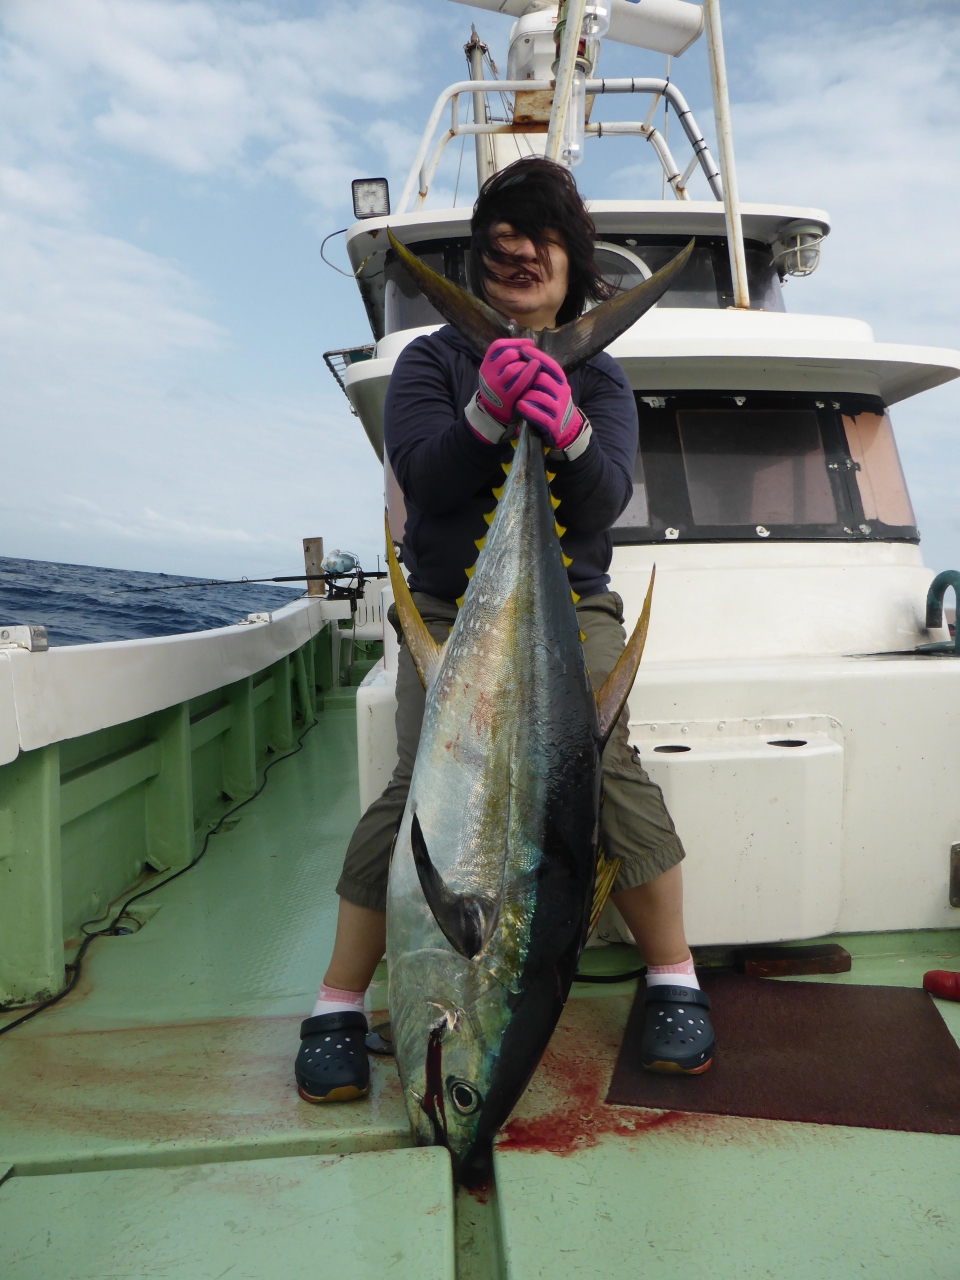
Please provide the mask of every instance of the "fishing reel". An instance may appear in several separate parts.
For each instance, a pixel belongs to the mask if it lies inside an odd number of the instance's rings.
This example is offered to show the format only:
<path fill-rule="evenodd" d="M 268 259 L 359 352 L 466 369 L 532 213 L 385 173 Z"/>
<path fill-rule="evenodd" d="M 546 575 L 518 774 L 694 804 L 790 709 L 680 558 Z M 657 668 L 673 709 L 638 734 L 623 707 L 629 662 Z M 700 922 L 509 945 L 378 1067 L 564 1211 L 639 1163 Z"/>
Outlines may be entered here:
<path fill-rule="evenodd" d="M 326 599 L 333 601 L 349 600 L 351 615 L 356 613 L 358 600 L 363 599 L 367 580 L 383 579 L 388 576 L 385 570 L 367 571 L 361 567 L 359 559 L 355 554 L 337 549 L 330 553 L 322 563 L 323 574 L 326 584 Z"/>

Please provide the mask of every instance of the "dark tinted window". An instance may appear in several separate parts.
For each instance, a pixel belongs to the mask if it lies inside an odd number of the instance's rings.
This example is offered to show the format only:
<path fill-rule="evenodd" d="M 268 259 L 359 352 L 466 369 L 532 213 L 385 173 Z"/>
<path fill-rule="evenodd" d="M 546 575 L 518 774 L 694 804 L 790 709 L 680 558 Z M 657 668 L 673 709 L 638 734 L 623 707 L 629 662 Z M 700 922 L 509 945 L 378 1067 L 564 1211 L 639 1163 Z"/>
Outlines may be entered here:
<path fill-rule="evenodd" d="M 392 253 L 388 255 L 384 275 L 384 332 L 391 333 L 405 329 L 445 323 L 442 318 L 420 292 L 406 271 Z M 431 242 L 410 245 L 411 250 L 433 270 L 467 289 L 466 277 L 465 254 L 470 242 L 465 241 Z"/>
<path fill-rule="evenodd" d="M 864 464 L 851 450 L 849 422 L 872 422 L 883 410 L 879 402 L 865 397 L 819 397 L 802 393 L 690 393 L 637 394 L 641 444 L 635 471 L 635 498 L 612 531 L 615 543 L 775 538 L 796 539 L 918 539 L 905 489 L 884 482 L 893 497 L 883 503 L 864 501 Z M 874 471 L 885 477 L 895 453 L 874 444 Z"/>
<path fill-rule="evenodd" d="M 442 319 L 420 294 L 392 254 L 387 254 L 385 268 L 378 265 L 384 260 L 378 256 L 357 278 L 374 334 L 378 339 L 385 333 L 442 323 Z M 723 237 L 697 237 L 697 245 L 683 274 L 657 305 L 663 308 L 719 309 L 734 305 L 726 241 Z M 669 262 L 686 244 L 689 237 L 604 235 L 596 256 L 605 279 L 620 289 L 628 289 Z M 784 305 L 780 283 L 769 246 L 747 241 L 745 250 L 752 309 L 784 311 Z M 467 238 L 415 243 L 409 247 L 437 272 L 467 288 Z M 617 253 L 618 246 L 627 252 Z"/>
<path fill-rule="evenodd" d="M 664 296 L 658 305 L 662 308 L 685 308 L 718 309 L 733 306 L 733 292 L 726 238 L 698 236 L 690 261 L 674 286 Z M 780 281 L 770 247 L 757 242 L 747 241 L 745 251 L 751 310 L 785 311 Z M 689 237 L 628 235 L 604 236 L 606 244 L 623 246 L 630 254 L 640 258 L 652 274 L 664 266 L 687 244 Z M 605 277 L 614 282 L 605 265 L 601 263 Z"/>
<path fill-rule="evenodd" d="M 816 525 L 837 523 L 838 516 L 836 497 L 831 488 L 825 454 L 815 411 L 809 410 L 680 410 L 676 416 L 693 522 L 699 525 Z"/>

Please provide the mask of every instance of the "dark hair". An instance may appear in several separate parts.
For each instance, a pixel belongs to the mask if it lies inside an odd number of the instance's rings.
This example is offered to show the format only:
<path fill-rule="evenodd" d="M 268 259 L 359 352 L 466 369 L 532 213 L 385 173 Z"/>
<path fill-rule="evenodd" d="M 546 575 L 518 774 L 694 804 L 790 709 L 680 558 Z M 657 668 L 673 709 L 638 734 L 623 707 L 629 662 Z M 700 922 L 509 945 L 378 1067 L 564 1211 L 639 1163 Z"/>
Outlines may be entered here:
<path fill-rule="evenodd" d="M 540 157 L 522 158 L 492 176 L 483 184 L 474 207 L 469 262 L 472 288 L 480 296 L 485 297 L 484 283 L 491 273 L 486 262 L 511 265 L 516 258 L 495 247 L 490 236 L 494 223 L 505 222 L 530 239 L 536 249 L 541 268 L 548 264 L 547 238 L 551 231 L 562 240 L 569 262 L 568 292 L 557 316 L 557 324 L 561 325 L 581 314 L 588 300 L 601 301 L 612 296 L 617 291 L 603 280 L 594 259 L 595 226 L 580 196 L 571 173 L 557 163 Z"/>

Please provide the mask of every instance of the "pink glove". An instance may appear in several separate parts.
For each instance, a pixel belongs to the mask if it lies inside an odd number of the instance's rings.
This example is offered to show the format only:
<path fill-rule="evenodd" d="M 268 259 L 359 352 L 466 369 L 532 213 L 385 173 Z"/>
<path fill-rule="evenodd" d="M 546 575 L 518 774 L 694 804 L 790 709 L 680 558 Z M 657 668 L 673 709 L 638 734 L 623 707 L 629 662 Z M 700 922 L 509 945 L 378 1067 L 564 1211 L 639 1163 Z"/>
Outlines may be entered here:
<path fill-rule="evenodd" d="M 555 448 L 565 450 L 577 439 L 583 429 L 584 420 L 573 404 L 571 391 L 564 372 L 558 363 L 541 351 L 537 352 L 540 367 L 529 389 L 517 400 L 516 407 L 523 417 L 547 437 Z"/>
<path fill-rule="evenodd" d="M 540 368 L 539 357 L 535 342 L 528 338 L 504 338 L 491 343 L 481 364 L 478 400 L 481 408 L 504 427 L 516 418 L 516 402 L 531 386 Z"/>

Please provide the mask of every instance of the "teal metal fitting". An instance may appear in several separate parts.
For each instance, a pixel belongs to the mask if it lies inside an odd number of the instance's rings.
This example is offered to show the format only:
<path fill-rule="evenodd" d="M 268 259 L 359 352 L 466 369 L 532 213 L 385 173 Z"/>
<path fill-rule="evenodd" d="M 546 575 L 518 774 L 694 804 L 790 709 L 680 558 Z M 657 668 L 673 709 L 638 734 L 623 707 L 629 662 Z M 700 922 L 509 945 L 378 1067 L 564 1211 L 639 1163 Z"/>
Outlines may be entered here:
<path fill-rule="evenodd" d="M 928 590 L 926 605 L 926 628 L 930 630 L 942 628 L 944 624 L 943 613 L 943 601 L 946 590 L 952 586 L 959 606 L 960 604 L 960 570 L 944 570 L 935 577 Z M 923 651 L 950 654 L 960 657 L 960 629 L 955 629 L 954 640 L 921 647 Z"/>

